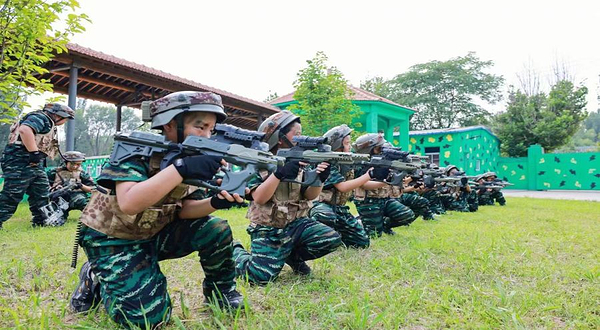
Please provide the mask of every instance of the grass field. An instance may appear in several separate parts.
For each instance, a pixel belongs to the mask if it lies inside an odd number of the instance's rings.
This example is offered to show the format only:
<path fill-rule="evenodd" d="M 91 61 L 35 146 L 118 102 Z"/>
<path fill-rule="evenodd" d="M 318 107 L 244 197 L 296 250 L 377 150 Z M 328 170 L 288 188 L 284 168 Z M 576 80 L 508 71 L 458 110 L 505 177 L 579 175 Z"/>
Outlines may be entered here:
<path fill-rule="evenodd" d="M 161 268 L 168 278 L 171 297 L 174 302 L 173 320 L 168 329 L 432 329 L 448 328 L 467 329 L 600 329 L 600 203 L 592 202 L 509 198 L 507 207 L 488 206 L 473 214 L 453 213 L 439 217 L 439 221 L 425 222 L 419 219 L 408 228 L 396 229 L 397 234 L 374 240 L 369 250 L 343 249 L 310 263 L 314 274 L 307 278 L 294 277 L 287 265 L 279 280 L 265 287 L 257 287 L 239 282 L 239 288 L 250 300 L 249 310 L 239 315 L 224 314 L 203 306 L 201 290 L 202 272 L 195 255 L 161 263 Z M 26 205 L 21 205 L 15 217 L 5 223 L 5 230 L 0 232 L 0 328 L 43 328 L 110 329 L 115 328 L 102 309 L 87 316 L 74 315 L 67 310 L 68 299 L 77 282 L 77 273 L 68 267 L 76 224 L 74 213 L 65 227 L 31 229 Z M 231 210 L 217 214 L 231 222 L 235 237 L 248 246 L 244 210 Z M 80 266 L 86 257 L 80 252 Z"/>

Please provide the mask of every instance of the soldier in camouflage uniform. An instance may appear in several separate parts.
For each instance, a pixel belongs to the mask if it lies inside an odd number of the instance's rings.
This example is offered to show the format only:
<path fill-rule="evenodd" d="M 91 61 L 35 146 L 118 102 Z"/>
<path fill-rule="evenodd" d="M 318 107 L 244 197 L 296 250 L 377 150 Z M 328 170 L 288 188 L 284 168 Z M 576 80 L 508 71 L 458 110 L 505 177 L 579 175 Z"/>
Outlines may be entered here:
<path fill-rule="evenodd" d="M 340 236 L 336 231 L 308 216 L 313 201 L 321 194 L 322 187 L 303 187 L 300 183 L 283 182 L 284 179 L 301 181 L 303 177 L 302 163 L 297 161 L 288 161 L 271 174 L 263 171 L 249 182 L 251 201 L 247 214 L 250 224 L 247 230 L 251 238 L 250 252 L 246 251 L 240 243 L 234 243 L 234 254 L 237 275 L 246 278 L 249 282 L 262 285 L 274 280 L 279 274 L 286 262 L 296 274 L 307 275 L 312 271 L 305 261 L 321 257 L 332 252 L 342 244 Z M 279 148 L 289 148 L 294 146 L 293 137 L 301 134 L 300 118 L 285 110 L 268 117 L 259 127 L 260 132 L 266 133 L 264 139 L 269 145 L 271 152 L 276 153 Z M 322 182 L 326 181 L 330 171 L 327 163 L 321 163 L 316 168 Z"/>
<path fill-rule="evenodd" d="M 54 158 L 58 152 L 57 133 L 57 126 L 65 124 L 67 120 L 74 118 L 74 112 L 68 106 L 56 103 L 45 104 L 44 109 L 26 114 L 23 118 L 11 126 L 8 144 L 4 150 L 1 161 L 4 180 L 3 189 L 0 193 L 0 226 L 12 216 L 16 210 L 25 193 L 29 196 L 29 207 L 32 214 L 32 222 L 34 226 L 43 226 L 45 217 L 41 209 L 48 205 L 49 183 L 43 165 L 45 157 Z"/>
<path fill-rule="evenodd" d="M 491 199 L 491 197 L 492 189 L 488 188 L 479 188 L 478 190 L 477 188 L 478 198 L 478 205 L 482 206 L 485 205 L 493 205 L 494 203 L 493 199 Z M 485 173 L 476 177 L 474 180 L 478 185 L 482 186 L 486 183 L 485 177 Z"/>
<path fill-rule="evenodd" d="M 354 201 L 362 221 L 363 226 L 369 235 L 377 237 L 382 235 L 382 233 L 393 234 L 392 227 L 403 226 L 407 226 L 414 221 L 416 217 L 413 211 L 398 200 L 401 195 L 401 190 L 397 187 L 390 186 L 384 182 L 379 182 L 371 181 L 360 187 L 355 189 L 354 194 Z M 374 155 L 381 153 L 382 147 L 386 142 L 382 135 L 377 133 L 369 133 L 358 138 L 356 142 L 352 145 L 355 152 L 360 153 Z M 384 171 L 383 175 L 376 173 L 373 177 L 386 177 L 389 173 L 389 169 L 376 168 L 374 171 Z M 360 174 L 364 173 L 368 169 L 361 169 Z"/>
<path fill-rule="evenodd" d="M 318 200 L 310 211 L 310 217 L 316 219 L 322 223 L 334 229 L 341 235 L 342 241 L 347 247 L 361 248 L 365 248 L 369 246 L 370 240 L 365 230 L 358 220 L 350 213 L 349 208 L 346 204 L 354 189 L 363 185 L 371 179 L 372 169 L 359 177 L 354 178 L 354 170 L 337 164 L 331 166 L 331 172 L 329 177 L 325 183 Z M 353 130 L 344 124 L 333 128 L 324 134 L 331 146 L 332 151 L 350 152 L 351 137 L 350 135 Z"/>
<path fill-rule="evenodd" d="M 434 216 L 430 206 L 429 200 L 420 195 L 425 192 L 425 188 L 423 184 L 416 186 L 409 185 L 413 179 L 409 176 L 404 178 L 403 187 L 399 200 L 402 204 L 410 208 L 414 212 L 416 217 L 421 216 L 423 217 L 423 220 L 434 220 Z"/>
<path fill-rule="evenodd" d="M 453 187 L 450 188 L 450 193 L 440 195 L 445 209 L 450 210 L 462 212 L 469 212 L 469 204 L 467 200 L 471 191 L 470 187 L 468 185 L 465 188 Z M 447 176 L 455 176 L 459 171 L 457 167 L 453 165 L 450 165 L 445 168 L 444 173 Z"/>
<path fill-rule="evenodd" d="M 506 201 L 504 197 L 502 192 L 498 189 L 494 189 L 490 194 L 491 204 L 489 205 L 494 205 L 494 200 L 500 204 L 498 205 L 504 206 L 506 205 Z M 497 176 L 495 172 L 486 172 L 488 173 L 484 173 L 483 177 L 485 181 L 493 183 L 496 179 L 497 181 Z"/>
<path fill-rule="evenodd" d="M 89 199 L 89 195 L 95 185 L 89 174 L 83 171 L 81 167 L 83 161 L 85 161 L 85 155 L 77 151 L 68 151 L 63 154 L 65 164 L 61 167 L 49 169 L 47 172 L 48 179 L 51 184 L 50 191 L 55 191 L 64 187 L 73 186 L 71 190 L 61 197 L 69 203 L 69 208 L 64 213 L 64 219 L 67 220 L 69 211 L 74 210 L 83 210 L 87 204 Z"/>
<path fill-rule="evenodd" d="M 186 179 L 211 180 L 224 162 L 219 156 L 196 155 L 178 158 L 161 170 L 160 165 L 164 155 L 155 154 L 148 158 L 133 157 L 116 165 L 106 164 L 96 182 L 105 189 L 106 193 L 95 190 L 81 217 L 80 243 L 89 259 L 80 270 L 80 282 L 71 299 L 71 307 L 78 312 L 85 312 L 101 300 L 111 318 L 123 326 L 155 327 L 169 319 L 172 308 L 165 277 L 159 267 L 159 261 L 183 257 L 197 251 L 205 276 L 202 288 L 206 302 L 213 302 L 223 308 L 236 309 L 242 306 L 243 298 L 236 290 L 234 265 L 232 257 L 232 233 L 227 221 L 208 215 L 218 209 L 224 209 L 244 200 L 238 195 L 230 195 L 225 190 L 208 199 L 204 190 L 182 183 Z M 217 122 L 222 122 L 226 117 L 220 96 L 209 92 L 178 92 L 170 94 L 151 103 L 152 128 L 161 129 L 167 140 L 181 142 L 189 135 L 209 137 Z"/>

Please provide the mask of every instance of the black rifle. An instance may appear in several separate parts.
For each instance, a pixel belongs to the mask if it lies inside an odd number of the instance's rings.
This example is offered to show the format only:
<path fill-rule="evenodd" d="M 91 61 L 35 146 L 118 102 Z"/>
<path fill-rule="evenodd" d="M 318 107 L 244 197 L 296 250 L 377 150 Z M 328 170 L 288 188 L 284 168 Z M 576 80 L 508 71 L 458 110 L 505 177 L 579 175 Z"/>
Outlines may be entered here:
<path fill-rule="evenodd" d="M 294 136 L 292 140 L 296 143 L 292 148 L 286 149 L 281 149 L 277 152 L 277 156 L 284 157 L 287 161 L 298 161 L 310 164 L 313 167 L 323 162 L 327 162 L 331 165 L 337 164 L 344 165 L 355 165 L 355 164 L 368 161 L 370 157 L 364 154 L 358 154 L 343 152 L 335 152 L 331 151 L 331 146 L 327 144 L 327 138 L 323 137 Z M 307 186 L 321 186 L 322 183 L 315 168 L 305 170 L 303 181 L 299 182 L 293 179 L 284 179 L 283 182 L 295 182 Z"/>
<path fill-rule="evenodd" d="M 260 170 L 274 171 L 280 165 L 284 163 L 283 158 L 273 156 L 270 152 L 262 150 L 259 142 L 263 135 L 260 133 L 238 129 L 233 131 L 229 125 L 217 126 L 217 135 L 212 139 L 195 136 L 189 136 L 181 143 L 174 143 L 167 140 L 164 136 L 152 133 L 135 131 L 130 134 L 115 134 L 115 142 L 109 162 L 112 165 L 117 165 L 133 157 L 140 157 L 149 158 L 156 153 L 164 155 L 160 165 L 161 170 L 173 163 L 176 159 L 193 155 L 200 155 L 219 156 L 229 163 L 242 167 L 241 171 L 235 172 L 229 169 L 223 169 L 224 175 L 220 186 L 216 186 L 210 183 L 197 179 L 185 179 L 184 183 L 209 189 L 216 192 L 224 190 L 232 194 L 236 193 L 241 196 L 245 196 L 245 189 L 250 178 Z"/>

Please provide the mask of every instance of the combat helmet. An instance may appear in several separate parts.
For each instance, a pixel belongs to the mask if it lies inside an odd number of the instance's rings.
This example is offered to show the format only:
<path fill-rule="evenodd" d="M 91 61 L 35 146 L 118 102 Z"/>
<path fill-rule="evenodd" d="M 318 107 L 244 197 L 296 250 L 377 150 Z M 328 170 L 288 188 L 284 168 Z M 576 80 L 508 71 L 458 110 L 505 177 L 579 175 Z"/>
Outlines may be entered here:
<path fill-rule="evenodd" d="M 85 161 L 85 154 L 81 152 L 75 151 L 67 151 L 62 155 L 65 162 L 81 162 Z"/>
<path fill-rule="evenodd" d="M 49 103 L 44 105 L 43 111 L 45 111 L 49 113 L 55 114 L 61 117 L 69 119 L 74 119 L 75 112 L 68 106 L 63 104 L 57 103 Z"/>
<path fill-rule="evenodd" d="M 374 148 L 378 146 L 383 146 L 387 142 L 384 138 L 382 134 L 378 133 L 369 133 L 359 137 L 352 145 L 352 147 L 356 153 L 370 154 Z"/>
<path fill-rule="evenodd" d="M 482 178 L 486 179 L 493 176 L 497 178 L 497 174 L 494 172 L 487 172 L 483 174 L 482 173 Z"/>
<path fill-rule="evenodd" d="M 343 141 L 346 136 L 350 135 L 353 130 L 346 125 L 347 124 L 343 124 L 332 128 L 326 132 L 323 136 L 327 138 L 328 143 L 333 151 L 340 149 L 342 146 Z"/>
<path fill-rule="evenodd" d="M 167 124 L 179 114 L 189 112 L 203 112 L 214 113 L 217 118 L 217 123 L 221 123 L 227 118 L 222 101 L 220 96 L 211 92 L 185 91 L 181 91 L 169 94 L 161 98 L 151 102 L 146 101 L 142 103 L 143 117 L 143 121 L 152 121 L 151 128 L 158 129 Z"/>
<path fill-rule="evenodd" d="M 448 176 L 453 169 L 459 170 L 457 166 L 453 165 L 449 165 L 444 168 L 444 174 Z"/>
<path fill-rule="evenodd" d="M 280 130 L 296 120 L 300 121 L 300 118 L 288 110 L 283 110 L 279 112 L 270 116 L 262 122 L 258 129 L 258 131 L 265 134 L 263 141 L 269 144 L 269 150 L 273 149 L 277 144 L 280 137 Z"/>

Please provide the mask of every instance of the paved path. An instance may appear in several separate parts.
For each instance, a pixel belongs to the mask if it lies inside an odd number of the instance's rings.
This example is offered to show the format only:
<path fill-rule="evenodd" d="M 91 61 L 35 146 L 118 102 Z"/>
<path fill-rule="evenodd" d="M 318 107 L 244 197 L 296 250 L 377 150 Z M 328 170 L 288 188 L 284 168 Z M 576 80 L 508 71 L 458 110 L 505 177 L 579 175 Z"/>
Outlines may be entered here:
<path fill-rule="evenodd" d="M 600 201 L 600 191 L 586 190 L 559 190 L 537 191 L 524 190 L 504 189 L 502 191 L 505 196 L 510 197 L 527 197 L 536 198 L 559 199 L 579 200 Z"/>

